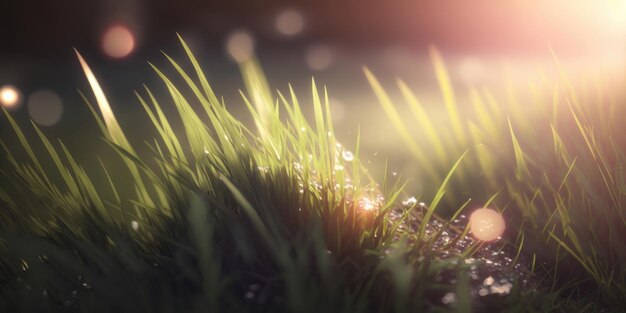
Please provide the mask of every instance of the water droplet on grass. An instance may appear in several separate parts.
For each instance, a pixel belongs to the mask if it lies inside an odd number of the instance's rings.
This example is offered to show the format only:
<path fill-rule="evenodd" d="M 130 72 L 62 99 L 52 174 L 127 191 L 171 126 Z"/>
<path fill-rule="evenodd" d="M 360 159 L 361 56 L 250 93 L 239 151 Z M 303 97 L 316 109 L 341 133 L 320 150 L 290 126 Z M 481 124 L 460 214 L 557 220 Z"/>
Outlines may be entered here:
<path fill-rule="evenodd" d="M 342 152 L 342 156 L 345 161 L 349 162 L 353 161 L 354 157 L 353 153 L 351 151 L 345 150 L 343 151 Z"/>
<path fill-rule="evenodd" d="M 488 277 L 483 281 L 483 285 L 489 286 L 494 284 L 494 278 L 490 276 Z"/>
<path fill-rule="evenodd" d="M 82 288 L 87 291 L 89 291 L 93 290 L 93 286 L 90 284 L 86 282 L 85 282 L 81 284 Z"/>
<path fill-rule="evenodd" d="M 406 207 L 411 207 L 417 204 L 417 199 L 415 197 L 411 197 L 406 200 L 402 202 L 402 205 Z"/>
<path fill-rule="evenodd" d="M 509 294 L 512 287 L 512 285 L 511 283 L 507 283 L 502 285 L 498 284 L 495 284 L 490 287 L 490 291 L 491 293 L 495 293 L 503 295 Z"/>
<path fill-rule="evenodd" d="M 27 272 L 29 268 L 29 264 L 26 261 L 22 259 L 20 262 L 20 267 L 23 271 Z"/>

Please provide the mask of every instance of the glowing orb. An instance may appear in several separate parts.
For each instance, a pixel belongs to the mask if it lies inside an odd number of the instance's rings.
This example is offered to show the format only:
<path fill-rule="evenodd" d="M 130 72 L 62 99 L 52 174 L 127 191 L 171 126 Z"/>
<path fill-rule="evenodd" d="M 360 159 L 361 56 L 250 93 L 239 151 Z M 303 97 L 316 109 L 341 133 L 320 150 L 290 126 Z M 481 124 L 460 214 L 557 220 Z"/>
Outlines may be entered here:
<path fill-rule="evenodd" d="M 237 62 L 242 62 L 247 60 L 253 56 L 255 43 L 253 37 L 246 31 L 240 30 L 232 33 L 228 38 L 226 44 L 226 49 L 231 58 Z"/>
<path fill-rule="evenodd" d="M 15 86 L 11 85 L 5 85 L 0 88 L 0 105 L 7 109 L 14 109 L 18 107 L 21 103 L 21 93 Z"/>
<path fill-rule="evenodd" d="M 493 209 L 482 208 L 473 212 L 470 218 L 470 229 L 473 236 L 477 239 L 483 241 L 491 241 L 499 239 L 503 234 L 505 227 L 505 222 L 501 214 Z"/>
<path fill-rule="evenodd" d="M 104 34 L 102 38 L 102 47 L 105 53 L 109 56 L 115 58 L 123 58 L 127 56 L 134 50 L 135 46 L 135 40 L 134 36 L 128 27 L 124 26 L 113 26 L 108 29 Z"/>
<path fill-rule="evenodd" d="M 32 119 L 38 124 L 44 126 L 51 126 L 59 122 L 63 114 L 63 104 L 61 99 L 58 94 L 50 90 L 39 90 L 29 96 L 27 104 L 28 111 Z"/>
<path fill-rule="evenodd" d="M 292 36 L 297 34 L 301 32 L 304 28 L 304 19 L 302 15 L 298 11 L 292 10 L 285 10 L 278 15 L 275 22 L 276 29 L 282 34 L 286 36 Z"/>

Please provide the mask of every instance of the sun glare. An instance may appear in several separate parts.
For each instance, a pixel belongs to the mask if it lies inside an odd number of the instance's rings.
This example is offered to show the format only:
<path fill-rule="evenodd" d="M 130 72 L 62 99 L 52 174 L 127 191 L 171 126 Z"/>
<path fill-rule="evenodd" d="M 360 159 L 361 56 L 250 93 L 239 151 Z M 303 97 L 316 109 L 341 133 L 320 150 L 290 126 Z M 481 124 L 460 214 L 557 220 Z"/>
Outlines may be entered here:
<path fill-rule="evenodd" d="M 622 32 L 626 33 L 626 0 L 614 0 L 609 3 L 607 10 L 609 17 L 609 21 L 614 25 L 612 26 L 619 28 Z"/>

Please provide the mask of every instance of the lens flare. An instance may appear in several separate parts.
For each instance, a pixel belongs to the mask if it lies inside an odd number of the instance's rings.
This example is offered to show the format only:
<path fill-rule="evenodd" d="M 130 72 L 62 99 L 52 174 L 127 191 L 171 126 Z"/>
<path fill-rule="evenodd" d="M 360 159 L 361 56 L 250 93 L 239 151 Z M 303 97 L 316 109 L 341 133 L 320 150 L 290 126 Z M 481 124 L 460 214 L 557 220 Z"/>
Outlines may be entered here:
<path fill-rule="evenodd" d="M 505 222 L 501 214 L 494 210 L 485 208 L 475 210 L 470 217 L 470 226 L 471 234 L 477 239 L 483 241 L 493 241 L 499 239 L 503 234 L 505 227 Z"/>
<path fill-rule="evenodd" d="M 18 108 L 21 103 L 22 99 L 22 95 L 18 88 L 12 85 L 5 85 L 0 88 L 0 105 L 6 109 L 14 109 Z"/>
<path fill-rule="evenodd" d="M 608 26 L 620 31 L 622 34 L 626 32 L 626 1 L 620 0 L 613 0 L 615 1 L 610 1 L 606 9 L 605 9 L 607 13 L 608 17 L 606 23 L 608 23 Z"/>
<path fill-rule="evenodd" d="M 133 34 L 129 28 L 125 26 L 118 25 L 110 27 L 104 34 L 102 38 L 102 47 L 105 53 L 109 56 L 115 58 L 122 58 L 126 57 L 132 53 L 135 47 L 135 39 Z"/>

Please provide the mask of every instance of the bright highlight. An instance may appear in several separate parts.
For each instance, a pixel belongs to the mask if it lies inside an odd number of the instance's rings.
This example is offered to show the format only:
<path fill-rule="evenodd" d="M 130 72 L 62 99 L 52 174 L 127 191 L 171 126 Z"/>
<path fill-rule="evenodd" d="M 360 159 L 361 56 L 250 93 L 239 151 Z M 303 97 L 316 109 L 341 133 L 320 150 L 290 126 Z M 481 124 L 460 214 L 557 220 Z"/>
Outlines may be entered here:
<path fill-rule="evenodd" d="M 11 85 L 5 85 L 0 88 L 0 105 L 7 109 L 14 109 L 18 107 L 21 103 L 21 94 L 19 90 L 15 86 Z"/>
<path fill-rule="evenodd" d="M 107 99 L 101 87 L 91 69 L 84 59 L 76 49 L 75 51 L 78 59 L 96 99 L 96 102 L 101 113 L 107 129 L 112 140 L 117 144 L 125 148 L 130 152 L 135 153 L 133 148 L 129 143 L 124 133 L 118 123 Z"/>
<path fill-rule="evenodd" d="M 486 208 L 482 208 L 473 212 L 470 218 L 470 226 L 471 234 L 477 239 L 483 241 L 493 241 L 499 239 L 503 234 L 505 227 L 505 222 L 501 214 L 497 211 Z"/>

